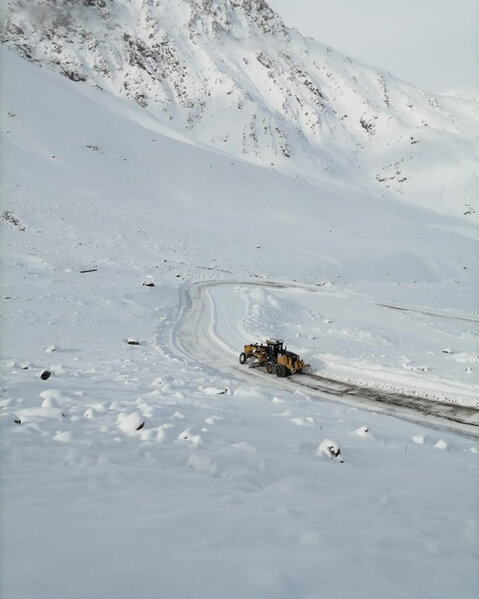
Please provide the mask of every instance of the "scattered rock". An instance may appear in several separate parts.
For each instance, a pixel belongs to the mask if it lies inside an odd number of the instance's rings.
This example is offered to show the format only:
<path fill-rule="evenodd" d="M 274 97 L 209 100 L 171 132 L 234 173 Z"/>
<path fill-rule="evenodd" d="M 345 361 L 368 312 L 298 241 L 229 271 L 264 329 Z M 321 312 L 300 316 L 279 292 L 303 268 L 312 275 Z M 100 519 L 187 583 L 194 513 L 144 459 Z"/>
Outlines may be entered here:
<path fill-rule="evenodd" d="M 228 388 L 224 389 L 216 387 L 207 387 L 203 389 L 203 393 L 207 394 L 208 395 L 220 395 L 224 394 L 228 392 Z"/>
<path fill-rule="evenodd" d="M 362 117 L 360 120 L 360 123 L 364 130 L 365 129 L 372 136 L 375 132 L 375 125 L 371 122 Z"/>
<path fill-rule="evenodd" d="M 127 341 L 128 344 L 131 345 L 140 345 L 140 342 L 137 340 L 132 338 L 128 338 Z"/>
<path fill-rule="evenodd" d="M 12 211 L 8 210 L 4 210 L 0 217 L 0 219 L 10 223 L 24 233 L 25 229 L 25 225 L 24 227 L 20 222 L 18 218 Z"/>
<path fill-rule="evenodd" d="M 338 445 L 333 441 L 329 439 L 324 439 L 319 445 L 317 450 L 316 455 L 323 455 L 331 459 L 331 460 L 335 459 L 342 463 L 345 462 L 344 461 L 341 455 L 341 451 Z"/>
<path fill-rule="evenodd" d="M 81 73 L 75 71 L 70 69 L 64 68 L 62 68 L 61 73 L 72 81 L 76 82 L 83 81 L 81 82 L 86 81 L 86 76 Z"/>
<path fill-rule="evenodd" d="M 138 431 L 142 429 L 144 427 L 145 421 L 144 421 L 135 429 Z"/>
<path fill-rule="evenodd" d="M 13 421 L 17 424 L 21 424 L 22 423 L 21 419 L 17 419 Z"/>
<path fill-rule="evenodd" d="M 362 426 L 360 427 L 354 431 L 356 435 L 363 437 L 367 436 L 369 429 L 367 426 Z"/>
<path fill-rule="evenodd" d="M 41 372 L 40 377 L 42 380 L 46 380 L 51 376 L 51 372 L 47 370 L 45 370 Z"/>

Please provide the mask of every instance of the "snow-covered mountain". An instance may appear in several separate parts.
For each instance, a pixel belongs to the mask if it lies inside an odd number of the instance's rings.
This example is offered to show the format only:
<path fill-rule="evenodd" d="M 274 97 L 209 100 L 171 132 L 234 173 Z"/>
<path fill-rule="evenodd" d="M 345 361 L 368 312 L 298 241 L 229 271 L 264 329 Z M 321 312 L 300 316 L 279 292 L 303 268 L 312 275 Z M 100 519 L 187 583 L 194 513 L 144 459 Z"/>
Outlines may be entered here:
<path fill-rule="evenodd" d="M 278 599 L 330 597 L 476 599 L 478 584 L 477 486 L 479 367 L 477 351 L 479 258 L 474 202 L 477 123 L 472 102 L 436 97 L 354 62 L 286 27 L 262 0 L 13 0 L 2 5 L 4 46 L 0 50 L 2 360 L 0 409 L 1 599 L 49 599 L 192 597 L 215 599 Z M 239 366 L 238 355 L 244 343 L 280 336 L 312 366 L 315 388 Z M 410 410 L 421 401 L 422 414 Z"/>
<path fill-rule="evenodd" d="M 402 199 L 455 215 L 472 216 L 479 186 L 474 167 L 478 157 L 474 141 L 479 133 L 475 103 L 434 96 L 386 73 L 364 66 L 318 42 L 303 37 L 295 30 L 289 29 L 264 0 L 81 0 L 9 0 L 4 11 L 2 41 L 24 58 L 57 71 L 81 85 L 88 84 L 134 100 L 158 120 L 195 141 L 212 146 L 221 151 L 329 186 L 367 189 L 372 194 L 398 194 Z"/>

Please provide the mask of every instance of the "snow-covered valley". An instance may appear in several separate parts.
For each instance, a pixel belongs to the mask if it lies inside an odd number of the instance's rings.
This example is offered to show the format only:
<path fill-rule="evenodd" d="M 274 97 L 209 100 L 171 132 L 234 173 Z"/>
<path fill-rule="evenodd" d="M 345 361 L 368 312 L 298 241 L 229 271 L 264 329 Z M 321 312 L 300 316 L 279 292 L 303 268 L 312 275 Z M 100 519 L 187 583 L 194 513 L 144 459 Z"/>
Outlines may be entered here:
<path fill-rule="evenodd" d="M 228 143 L 209 142 L 206 115 L 195 130 L 187 129 L 187 116 L 169 119 L 175 97 L 162 105 L 152 96 L 147 107 L 99 80 L 73 81 L 45 63 L 33 64 L 4 48 L 1 55 L 2 317 L 1 481 L 2 527 L 1 589 L 3 598 L 163 597 L 234 598 L 398 597 L 474 597 L 478 587 L 478 443 L 473 424 L 461 433 L 449 429 L 446 422 L 404 419 L 356 400 L 313 393 L 242 372 L 236 359 L 243 343 L 281 336 L 312 365 L 314 372 L 348 383 L 407 393 L 469 409 L 473 423 L 478 413 L 478 251 L 472 163 L 477 144 L 472 106 L 443 98 L 454 121 L 455 134 L 435 127 L 420 131 L 431 143 L 413 158 L 415 180 L 407 196 L 374 180 L 377 164 L 393 164 L 406 154 L 389 131 L 356 162 L 357 130 L 345 131 L 347 151 L 338 155 L 336 121 L 334 139 L 303 139 L 304 154 L 292 130 L 287 134 L 295 155 L 281 158 L 265 145 L 260 156 L 234 142 L 235 118 L 218 106 L 222 95 L 207 80 L 212 100 L 205 113 L 217 117 L 209 132 L 232 127 Z M 190 327 L 189 343 L 202 336 L 190 354 L 180 340 L 194 283 L 224 282 L 208 289 L 202 328 Z M 84 57 L 74 37 L 66 56 Z M 334 173 L 317 168 L 328 156 L 335 162 Z M 398 137 L 410 131 L 400 116 Z M 440 176 L 425 194 L 420 194 L 439 170 Z M 444 194 L 435 197 L 435 184 L 444 186 Z M 341 453 L 335 458 L 328 448 L 339 446 Z M 409 144 L 412 153 L 427 144 Z"/>

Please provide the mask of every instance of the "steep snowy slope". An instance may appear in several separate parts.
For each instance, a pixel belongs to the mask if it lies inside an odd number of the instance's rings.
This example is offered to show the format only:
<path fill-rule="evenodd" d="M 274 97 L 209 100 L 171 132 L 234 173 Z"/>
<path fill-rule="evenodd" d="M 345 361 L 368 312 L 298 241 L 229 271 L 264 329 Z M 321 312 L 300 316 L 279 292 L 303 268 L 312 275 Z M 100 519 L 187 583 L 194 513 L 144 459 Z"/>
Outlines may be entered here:
<path fill-rule="evenodd" d="M 467 115 L 474 103 L 463 109 L 460 102 L 436 97 L 392 77 L 358 63 L 313 40 L 303 38 L 297 31 L 288 29 L 263 0 L 181 0 L 174 2 L 151 0 L 106 0 L 75 2 L 68 0 L 9 0 L 5 13 L 3 42 L 27 59 L 52 68 L 80 84 L 86 83 L 133 99 L 157 119 L 219 150 L 327 185 L 333 181 L 388 197 L 390 191 L 401 198 L 445 213 L 472 217 L 479 188 L 473 166 L 477 160 L 478 121 Z"/>
<path fill-rule="evenodd" d="M 163 250 L 171 257 L 179 248 L 188 248 L 190 269 L 214 259 L 226 263 L 239 274 L 295 278 L 316 284 L 328 280 L 355 281 L 435 282 L 445 280 L 472 281 L 477 267 L 473 227 L 457 218 L 446 217 L 393 199 L 388 200 L 333 185 L 327 191 L 300 180 L 171 138 L 157 121 L 132 102 L 86 86 L 80 86 L 26 62 L 4 50 L 2 63 L 4 96 L 2 121 L 4 134 L 2 165 L 5 209 L 17 214 L 26 225 L 42 212 L 46 221 L 28 227 L 30 236 L 36 227 L 48 227 L 53 236 L 65 228 L 73 237 L 86 230 L 78 225 L 95 219 L 96 225 L 88 233 L 99 245 L 98 257 L 128 260 L 131 239 L 124 244 L 115 227 L 107 225 L 116 217 L 125 223 L 136 222 L 139 242 L 150 248 L 148 263 L 155 267 Z M 55 258 L 66 268 L 72 256 Z"/>

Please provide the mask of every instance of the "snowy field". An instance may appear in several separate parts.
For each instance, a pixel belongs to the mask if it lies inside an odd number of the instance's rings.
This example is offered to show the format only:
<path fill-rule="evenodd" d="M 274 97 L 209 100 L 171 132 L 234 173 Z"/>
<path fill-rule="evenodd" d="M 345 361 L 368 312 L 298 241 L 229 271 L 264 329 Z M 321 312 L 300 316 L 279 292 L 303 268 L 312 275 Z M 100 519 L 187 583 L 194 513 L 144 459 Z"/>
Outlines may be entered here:
<path fill-rule="evenodd" d="M 93 272 L 79 277 L 95 277 L 96 284 L 45 279 L 51 292 L 32 298 L 30 281 L 18 282 L 16 300 L 22 307 L 9 315 L 18 336 L 8 334 L 10 361 L 3 372 L 7 390 L 2 405 L 2 480 L 3 597 L 148 597 L 185 595 L 196 597 L 265 597 L 370 596 L 474 597 L 477 586 L 477 440 L 352 407 L 236 377 L 224 376 L 214 367 L 203 367 L 177 353 L 169 342 L 177 320 L 178 287 L 166 283 L 153 287 L 117 285 Z M 327 448 L 334 442 L 341 448 L 340 458 L 332 458 Z M 53 373 L 45 382 L 37 376 L 46 367 Z M 139 340 L 140 346 L 127 345 L 128 336 Z M 28 306 L 38 301 L 34 315 Z"/>
<path fill-rule="evenodd" d="M 401 389 L 478 409 L 477 294 L 477 250 L 474 227 L 463 220 L 378 195 L 352 195 L 352 188 L 325 189 L 178 138 L 134 103 L 73 82 L 3 52 L 2 159 L 2 302 L 3 312 L 1 430 L 2 596 L 6 599 L 195 597 L 205 599 L 356 597 L 361 598 L 474 598 L 478 587 L 478 439 L 438 427 L 408 421 L 274 385 L 221 367 L 214 348 L 201 362 L 180 350 L 177 339 L 190 283 L 209 280 L 276 281 L 290 285 L 281 290 L 235 284 L 210 290 L 213 321 L 210 332 L 235 364 L 242 343 L 273 334 L 304 355 L 317 372 L 382 388 Z"/>

